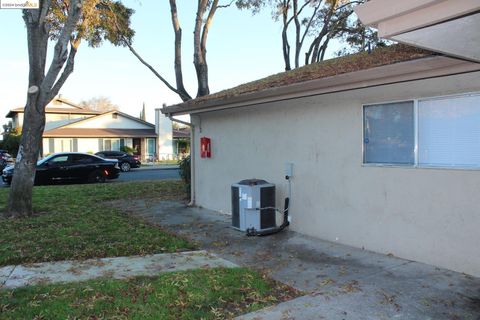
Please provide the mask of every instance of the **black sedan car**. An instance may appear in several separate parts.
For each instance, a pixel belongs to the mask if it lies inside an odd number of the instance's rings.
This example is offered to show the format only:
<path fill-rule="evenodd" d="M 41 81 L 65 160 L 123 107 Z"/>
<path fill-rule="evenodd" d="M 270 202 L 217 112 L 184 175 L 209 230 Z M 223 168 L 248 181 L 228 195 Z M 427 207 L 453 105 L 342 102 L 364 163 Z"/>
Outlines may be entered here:
<path fill-rule="evenodd" d="M 131 168 L 136 168 L 140 167 L 141 163 L 138 155 L 132 155 L 125 152 L 119 151 L 101 151 L 94 154 L 98 156 L 107 159 L 117 159 L 119 163 L 120 168 L 122 172 L 126 172 L 130 171 Z"/>
<path fill-rule="evenodd" d="M 35 178 L 35 185 L 62 182 L 67 183 L 72 182 L 103 182 L 107 179 L 117 179 L 120 171 L 117 160 L 103 159 L 97 156 L 83 153 L 57 153 L 49 156 L 37 162 L 37 166 Z M 14 166 L 7 166 L 2 173 L 2 178 L 5 183 L 10 184 L 14 173 Z"/>

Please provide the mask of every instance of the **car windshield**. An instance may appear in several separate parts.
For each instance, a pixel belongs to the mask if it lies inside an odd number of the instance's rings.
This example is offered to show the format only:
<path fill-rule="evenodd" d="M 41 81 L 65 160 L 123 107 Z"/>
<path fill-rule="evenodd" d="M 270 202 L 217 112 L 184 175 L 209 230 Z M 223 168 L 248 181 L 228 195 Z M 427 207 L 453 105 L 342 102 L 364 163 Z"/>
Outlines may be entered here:
<path fill-rule="evenodd" d="M 53 153 L 52 155 L 50 155 L 38 161 L 37 162 L 37 166 L 42 165 L 44 163 L 49 161 L 54 155 Z"/>

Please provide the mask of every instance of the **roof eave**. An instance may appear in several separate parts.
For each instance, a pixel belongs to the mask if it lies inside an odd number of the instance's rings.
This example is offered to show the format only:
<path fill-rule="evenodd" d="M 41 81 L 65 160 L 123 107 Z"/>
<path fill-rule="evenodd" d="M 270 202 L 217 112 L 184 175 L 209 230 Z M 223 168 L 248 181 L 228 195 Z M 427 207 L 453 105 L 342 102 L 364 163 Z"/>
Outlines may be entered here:
<path fill-rule="evenodd" d="M 158 137 L 154 134 L 140 135 L 134 135 L 109 134 L 89 135 L 83 134 L 73 135 L 74 134 L 49 133 L 47 132 L 42 135 L 43 138 L 154 138 Z"/>
<path fill-rule="evenodd" d="M 371 26 L 378 29 L 378 37 L 387 39 L 413 46 L 480 63 L 480 37 L 478 31 L 480 24 L 480 1 L 474 0 L 371 0 L 355 8 L 356 14 L 364 25 Z"/>
<path fill-rule="evenodd" d="M 247 106 L 312 95 L 318 95 L 400 82 L 418 80 L 422 79 L 468 72 L 480 71 L 480 64 L 443 56 L 429 56 L 429 57 L 412 60 L 333 76 L 255 92 L 221 99 L 208 100 L 196 103 L 187 103 L 161 108 L 161 112 L 167 116 L 171 116 L 200 113 Z"/>
<path fill-rule="evenodd" d="M 390 38 L 395 35 L 422 28 L 443 22 L 468 14 L 478 11 L 480 6 L 477 0 L 404 0 L 400 1 L 394 0 L 372 0 L 355 7 L 355 12 L 365 26 L 366 25 L 378 28 L 379 37 L 386 38 Z"/>

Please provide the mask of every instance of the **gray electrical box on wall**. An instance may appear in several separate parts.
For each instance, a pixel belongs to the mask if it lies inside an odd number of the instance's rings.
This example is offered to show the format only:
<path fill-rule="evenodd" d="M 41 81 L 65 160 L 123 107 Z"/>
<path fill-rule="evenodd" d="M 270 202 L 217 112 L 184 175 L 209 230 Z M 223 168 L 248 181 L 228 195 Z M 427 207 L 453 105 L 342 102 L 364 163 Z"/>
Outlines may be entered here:
<path fill-rule="evenodd" d="M 232 226 L 241 231 L 246 231 L 253 228 L 258 231 L 274 228 L 276 227 L 275 210 L 275 185 L 263 180 L 253 179 L 244 180 L 232 185 L 231 189 L 232 207 Z"/>

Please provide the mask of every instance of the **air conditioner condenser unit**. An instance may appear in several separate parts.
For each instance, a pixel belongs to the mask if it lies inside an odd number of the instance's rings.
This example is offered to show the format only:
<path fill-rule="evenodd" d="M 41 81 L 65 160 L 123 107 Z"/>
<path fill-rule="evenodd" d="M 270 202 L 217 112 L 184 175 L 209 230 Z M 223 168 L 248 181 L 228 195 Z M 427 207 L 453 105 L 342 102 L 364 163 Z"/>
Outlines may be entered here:
<path fill-rule="evenodd" d="M 288 224 L 287 218 L 288 212 L 288 198 L 286 198 L 284 216 L 284 223 L 278 228 L 276 224 L 276 212 L 281 210 L 276 209 L 275 204 L 275 185 L 259 179 L 247 179 L 231 185 L 232 215 L 232 227 L 238 230 L 246 232 L 249 235 L 265 235 L 275 233 L 284 229 Z"/>

